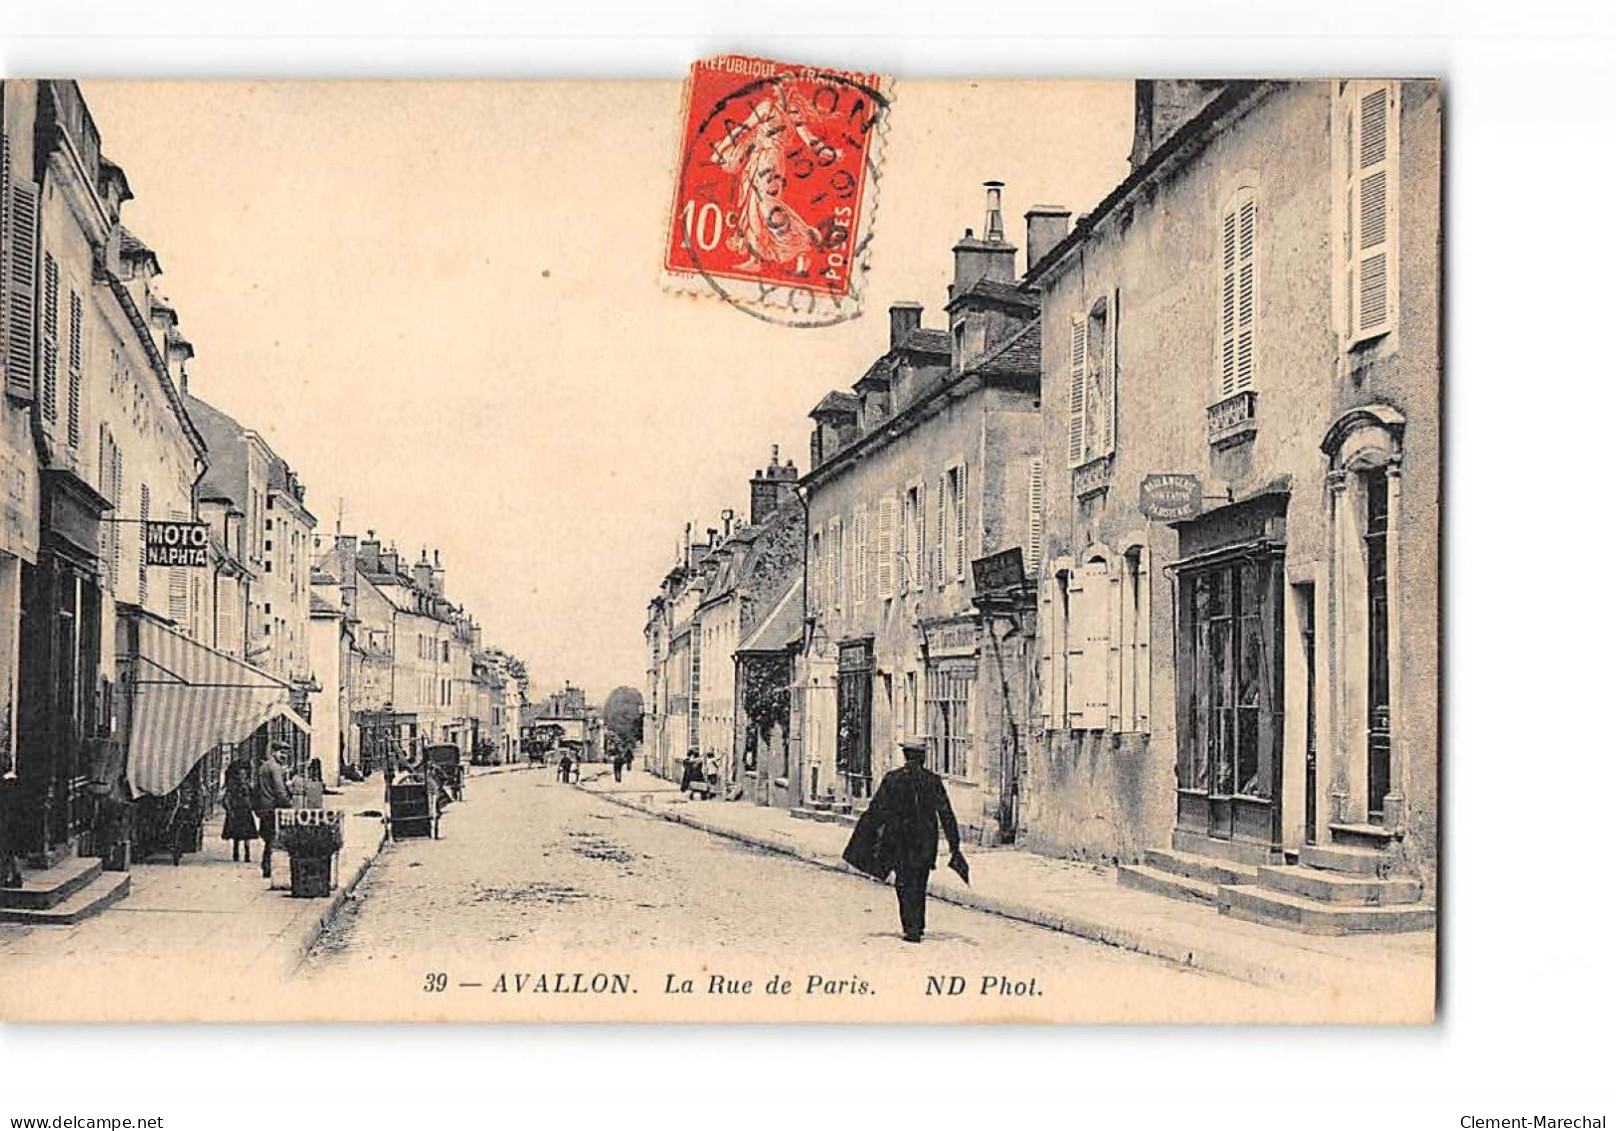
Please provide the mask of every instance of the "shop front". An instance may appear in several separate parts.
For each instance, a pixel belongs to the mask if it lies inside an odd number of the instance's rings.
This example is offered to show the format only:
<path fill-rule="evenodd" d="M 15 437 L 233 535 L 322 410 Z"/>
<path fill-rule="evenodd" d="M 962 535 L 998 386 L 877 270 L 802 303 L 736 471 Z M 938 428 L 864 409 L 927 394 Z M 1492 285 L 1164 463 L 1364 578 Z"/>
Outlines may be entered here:
<path fill-rule="evenodd" d="M 1289 494 L 1275 493 L 1217 509 L 1197 519 L 1174 524 L 1180 536 L 1180 559 L 1171 566 L 1176 590 L 1177 795 L 1174 846 L 1191 852 L 1217 841 L 1255 862 L 1281 858 L 1283 849 L 1284 685 L 1285 512 Z"/>

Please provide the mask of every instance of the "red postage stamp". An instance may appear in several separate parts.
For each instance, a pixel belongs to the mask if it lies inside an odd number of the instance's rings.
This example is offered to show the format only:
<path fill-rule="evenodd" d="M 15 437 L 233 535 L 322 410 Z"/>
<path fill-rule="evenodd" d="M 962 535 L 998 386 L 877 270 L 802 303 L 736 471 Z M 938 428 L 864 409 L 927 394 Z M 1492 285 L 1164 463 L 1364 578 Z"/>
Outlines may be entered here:
<path fill-rule="evenodd" d="M 755 316 L 796 325 L 826 325 L 855 316 L 869 245 L 892 82 L 883 76 L 792 65 L 743 56 L 723 56 L 694 63 L 687 84 L 678 168 L 663 265 L 664 284 L 676 290 L 712 292 Z"/>

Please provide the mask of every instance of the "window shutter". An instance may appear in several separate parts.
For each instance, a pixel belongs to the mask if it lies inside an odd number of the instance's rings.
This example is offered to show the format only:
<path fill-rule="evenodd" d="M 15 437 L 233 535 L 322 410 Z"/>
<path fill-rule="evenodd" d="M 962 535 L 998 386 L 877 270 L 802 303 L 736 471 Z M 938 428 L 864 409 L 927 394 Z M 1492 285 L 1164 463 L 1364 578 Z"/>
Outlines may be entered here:
<path fill-rule="evenodd" d="M 841 523 L 839 518 L 831 521 L 827 528 L 829 580 L 829 607 L 838 611 L 842 608 L 843 582 L 841 544 Z"/>
<path fill-rule="evenodd" d="M 1044 483 L 1042 458 L 1036 457 L 1031 460 L 1029 469 L 1028 504 L 1028 531 L 1024 568 L 1029 576 L 1036 578 L 1041 575 L 1042 569 L 1044 526 Z"/>
<path fill-rule="evenodd" d="M 823 541 L 822 531 L 816 529 L 811 538 L 809 566 L 809 599 L 811 612 L 823 612 L 824 603 L 821 586 Z"/>
<path fill-rule="evenodd" d="M 55 258 L 47 253 L 44 257 L 40 316 L 41 338 L 41 408 L 45 419 L 53 422 L 58 419 L 57 375 L 58 367 L 59 293 L 59 269 Z"/>
<path fill-rule="evenodd" d="M 1068 665 L 1069 727 L 1100 730 L 1108 725 L 1109 707 L 1108 677 L 1110 622 L 1108 603 L 1111 589 L 1108 565 L 1102 560 L 1087 562 L 1073 573 L 1071 595 L 1073 624 Z"/>
<path fill-rule="evenodd" d="M 1123 573 L 1127 558 L 1115 557 L 1110 564 L 1107 581 L 1104 614 L 1107 635 L 1106 660 L 1104 689 L 1107 726 L 1114 732 L 1120 732 L 1123 728 L 1122 695 L 1122 639 L 1123 596 L 1126 590 Z"/>
<path fill-rule="evenodd" d="M 968 559 L 968 510 L 969 506 L 968 465 L 962 463 L 957 470 L 957 495 L 955 539 L 955 573 L 957 580 L 965 580 Z"/>
<path fill-rule="evenodd" d="M 879 500 L 877 535 L 877 595 L 879 599 L 890 599 L 893 595 L 893 549 L 895 500 L 889 495 Z"/>
<path fill-rule="evenodd" d="M 185 569 L 170 566 L 166 570 L 168 577 L 168 616 L 183 630 L 189 630 L 188 608 L 189 602 L 188 581 Z M 182 522 L 186 517 L 183 512 L 171 508 L 169 518 Z"/>
<path fill-rule="evenodd" d="M 1349 327 L 1354 341 L 1384 333 L 1391 328 L 1391 307 L 1394 186 L 1391 181 L 1397 125 L 1392 83 L 1368 82 L 1354 85 L 1351 110 L 1357 128 L 1349 130 L 1349 166 L 1351 170 L 1348 203 L 1348 240 L 1355 239 L 1349 263 L 1349 320 Z"/>
<path fill-rule="evenodd" d="M 916 544 L 913 550 L 914 587 L 917 592 L 923 588 L 926 565 L 926 508 L 927 500 L 925 483 L 923 479 L 916 486 L 916 504 L 915 522 Z"/>
<path fill-rule="evenodd" d="M 1119 302 L 1119 290 L 1114 288 L 1111 293 L 1107 314 L 1106 356 L 1104 360 L 1107 391 L 1107 411 L 1102 422 L 1105 432 L 1099 454 L 1111 454 L 1115 452 L 1118 402 L 1117 361 L 1118 342 L 1120 335 Z"/>
<path fill-rule="evenodd" d="M 1069 572 L 1067 584 L 1067 601 L 1068 613 L 1065 637 L 1066 658 L 1065 685 L 1066 717 L 1064 725 L 1067 730 L 1084 727 L 1082 708 L 1081 679 L 1087 643 L 1084 618 L 1085 571 L 1080 567 Z"/>
<path fill-rule="evenodd" d="M 123 503 L 121 450 L 114 437 L 109 437 L 112 460 L 112 494 L 108 497 L 113 505 L 114 516 L 120 517 Z M 116 595 L 121 569 L 121 549 L 125 524 L 116 523 L 111 525 L 111 585 L 113 594 Z"/>
<path fill-rule="evenodd" d="M 1236 325 L 1238 252 L 1236 209 L 1229 209 L 1224 212 L 1221 225 L 1219 371 L 1219 399 L 1234 395 L 1236 384 L 1235 335 Z"/>
<path fill-rule="evenodd" d="M 1238 206 L 1238 244 L 1239 260 L 1235 351 L 1236 365 L 1236 392 L 1253 388 L 1255 359 L 1254 350 L 1256 296 L 1256 267 L 1255 260 L 1257 209 L 1255 192 L 1241 196 Z"/>
<path fill-rule="evenodd" d="M 1071 325 L 1069 385 L 1068 466 L 1074 468 L 1083 463 L 1085 412 L 1085 375 L 1087 351 L 1087 316 L 1081 313 L 1073 317 Z"/>
<path fill-rule="evenodd" d="M 936 534 L 933 558 L 935 583 L 940 588 L 946 583 L 947 577 L 945 548 L 948 544 L 946 520 L 947 478 L 946 474 L 938 477 L 936 516 Z"/>
<path fill-rule="evenodd" d="M 1052 715 L 1054 667 L 1055 598 L 1058 579 L 1051 577 L 1040 580 L 1040 596 L 1038 634 L 1040 639 L 1039 683 L 1039 709 L 1045 731 L 1053 728 Z"/>
<path fill-rule="evenodd" d="M 867 598 L 867 589 L 865 575 L 865 557 L 866 519 L 865 510 L 861 507 L 855 511 L 853 518 L 853 542 L 851 554 L 852 586 L 852 598 L 855 603 L 863 603 Z"/>
<path fill-rule="evenodd" d="M 1138 605 L 1137 624 L 1134 636 L 1135 660 L 1135 685 L 1136 700 L 1134 710 L 1138 730 L 1148 732 L 1150 728 L 1151 698 L 1151 655 L 1149 646 L 1151 633 L 1151 594 L 1152 580 L 1149 546 L 1141 546 L 1138 555 Z"/>
<path fill-rule="evenodd" d="M 82 438 L 81 403 L 82 395 L 82 342 L 83 316 L 82 301 L 78 291 L 70 291 L 68 400 L 67 440 L 70 447 L 78 447 Z"/>
<path fill-rule="evenodd" d="M 140 490 L 140 509 L 139 516 L 141 523 L 138 540 L 140 549 L 138 580 L 138 603 L 145 606 L 149 593 L 149 570 L 146 563 L 145 546 L 145 530 L 144 523 L 150 518 L 150 493 L 148 485 L 142 483 Z"/>
<path fill-rule="evenodd" d="M 902 496 L 902 503 L 898 513 L 895 534 L 896 548 L 894 557 L 895 565 L 895 588 L 898 593 L 906 593 L 909 587 L 908 580 L 908 532 L 913 518 L 914 498 L 906 489 Z"/>
<path fill-rule="evenodd" d="M 8 135 L 0 134 L 0 291 L 4 295 L 5 389 L 7 395 L 20 400 L 32 400 L 35 394 L 35 296 L 38 231 L 38 189 L 29 179 L 15 180 L 11 177 L 11 155 Z"/>

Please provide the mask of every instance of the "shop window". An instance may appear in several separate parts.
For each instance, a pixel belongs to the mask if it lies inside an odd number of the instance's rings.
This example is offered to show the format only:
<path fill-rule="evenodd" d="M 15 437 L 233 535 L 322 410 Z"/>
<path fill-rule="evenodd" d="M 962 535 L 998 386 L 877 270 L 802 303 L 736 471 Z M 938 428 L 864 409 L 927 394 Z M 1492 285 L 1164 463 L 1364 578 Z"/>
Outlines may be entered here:
<path fill-rule="evenodd" d="M 968 664 L 946 663 L 927 669 L 926 689 L 930 735 L 929 751 L 933 770 L 946 776 L 964 778 L 968 776 L 971 739 L 971 699 L 975 673 Z"/>

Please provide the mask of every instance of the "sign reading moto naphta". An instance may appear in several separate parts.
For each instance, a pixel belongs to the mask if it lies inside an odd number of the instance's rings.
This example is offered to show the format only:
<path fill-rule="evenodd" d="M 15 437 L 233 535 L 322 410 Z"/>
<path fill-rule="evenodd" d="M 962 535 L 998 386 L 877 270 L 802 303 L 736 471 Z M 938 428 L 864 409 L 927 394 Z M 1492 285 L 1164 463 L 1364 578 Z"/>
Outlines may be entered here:
<path fill-rule="evenodd" d="M 149 566 L 178 567 L 206 567 L 208 563 L 209 528 L 206 523 L 175 520 L 151 520 L 144 523 L 143 547 L 145 564 Z"/>

